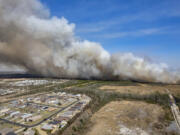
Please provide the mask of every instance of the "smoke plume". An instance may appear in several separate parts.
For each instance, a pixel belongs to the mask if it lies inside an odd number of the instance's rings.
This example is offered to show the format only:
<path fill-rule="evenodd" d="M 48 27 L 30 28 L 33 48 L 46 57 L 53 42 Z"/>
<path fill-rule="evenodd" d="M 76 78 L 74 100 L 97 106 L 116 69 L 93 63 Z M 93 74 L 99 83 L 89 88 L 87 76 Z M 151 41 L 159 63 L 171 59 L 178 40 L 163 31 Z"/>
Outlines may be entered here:
<path fill-rule="evenodd" d="M 130 53 L 124 54 L 119 54 L 111 55 L 105 50 L 102 47 L 99 43 L 92 42 L 85 40 L 78 40 L 74 34 L 75 25 L 70 23 L 64 18 L 51 17 L 49 10 L 42 5 L 38 0 L 0 0 L 0 64 L 9 64 L 22 67 L 28 71 L 35 74 L 40 74 L 44 76 L 73 78 L 82 78 L 89 79 L 93 78 L 102 79 L 129 79 L 154 82 L 173 83 L 178 83 L 180 79 L 180 76 L 170 72 L 165 64 L 154 64 L 142 58 L 137 57 Z"/>

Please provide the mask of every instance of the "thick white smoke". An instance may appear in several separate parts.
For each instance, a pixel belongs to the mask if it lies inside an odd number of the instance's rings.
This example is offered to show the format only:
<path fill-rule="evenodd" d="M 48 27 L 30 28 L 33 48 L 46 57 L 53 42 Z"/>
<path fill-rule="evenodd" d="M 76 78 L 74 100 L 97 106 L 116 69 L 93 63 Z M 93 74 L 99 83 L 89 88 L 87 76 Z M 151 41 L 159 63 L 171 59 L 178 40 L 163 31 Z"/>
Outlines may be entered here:
<path fill-rule="evenodd" d="M 65 18 L 50 17 L 49 11 L 37 0 L 0 0 L 0 63 L 5 63 L 23 67 L 30 72 L 40 74 L 46 76 L 77 78 L 84 78 L 88 79 L 92 78 L 103 79 L 130 79 L 156 82 L 171 83 L 178 83 L 180 79 L 180 76 L 170 73 L 165 65 L 161 64 L 154 64 L 149 62 L 144 59 L 137 57 L 130 53 L 111 55 L 101 47 L 101 45 L 97 43 L 88 41 L 78 41 L 74 35 L 75 24 L 69 24 Z"/>

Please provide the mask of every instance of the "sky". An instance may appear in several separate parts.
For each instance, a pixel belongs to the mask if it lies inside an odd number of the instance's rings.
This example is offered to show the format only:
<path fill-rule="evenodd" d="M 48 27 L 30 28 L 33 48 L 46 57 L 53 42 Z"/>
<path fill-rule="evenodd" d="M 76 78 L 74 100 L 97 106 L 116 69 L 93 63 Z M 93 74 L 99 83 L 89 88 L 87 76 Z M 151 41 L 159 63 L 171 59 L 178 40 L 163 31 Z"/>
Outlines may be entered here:
<path fill-rule="evenodd" d="M 150 59 L 155 62 L 162 62 L 167 63 L 170 67 L 175 68 L 180 68 L 180 61 L 179 63 L 180 54 L 180 0 L 39 0 L 51 11 L 51 16 L 62 17 L 66 18 L 70 23 L 74 23 L 76 25 L 75 32 L 76 37 L 84 40 L 84 39 L 97 42 L 101 44 L 108 52 L 113 53 L 118 53 L 131 52 L 139 56 L 144 57 Z"/>

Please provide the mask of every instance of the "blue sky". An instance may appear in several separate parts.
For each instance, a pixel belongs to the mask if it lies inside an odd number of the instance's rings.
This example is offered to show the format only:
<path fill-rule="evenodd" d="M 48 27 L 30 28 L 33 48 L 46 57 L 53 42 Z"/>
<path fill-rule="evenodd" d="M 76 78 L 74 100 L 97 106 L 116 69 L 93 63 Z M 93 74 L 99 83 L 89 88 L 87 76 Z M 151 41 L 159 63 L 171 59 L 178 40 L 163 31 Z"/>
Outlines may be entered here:
<path fill-rule="evenodd" d="M 139 56 L 148 57 L 156 62 L 163 62 L 167 63 L 171 66 L 180 68 L 180 64 L 179 60 L 180 56 L 180 0 L 41 0 L 43 4 L 49 8 L 51 13 L 51 16 L 64 17 L 71 23 L 76 24 L 76 28 L 75 32 L 77 37 L 84 39 L 101 43 L 104 48 L 111 53 L 124 52 L 131 52 Z"/>

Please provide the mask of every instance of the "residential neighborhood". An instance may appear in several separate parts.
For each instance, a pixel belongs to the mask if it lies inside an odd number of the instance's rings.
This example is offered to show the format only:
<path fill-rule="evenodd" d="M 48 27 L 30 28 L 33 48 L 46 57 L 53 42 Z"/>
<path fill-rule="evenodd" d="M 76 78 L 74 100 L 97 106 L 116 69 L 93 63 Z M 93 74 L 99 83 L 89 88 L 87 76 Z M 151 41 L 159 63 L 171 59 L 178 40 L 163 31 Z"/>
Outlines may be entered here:
<path fill-rule="evenodd" d="M 88 96 L 79 94 L 76 94 L 76 95 L 64 92 L 52 92 L 47 94 L 25 97 L 27 98 L 19 98 L 6 103 L 0 105 L 0 133 L 2 134 L 6 134 L 11 133 L 23 135 L 33 135 L 37 133 L 41 134 L 43 131 L 43 134 L 52 133 L 52 134 L 57 132 L 65 127 L 69 121 L 79 113 L 85 108 L 85 106 L 89 104 L 91 100 Z"/>

